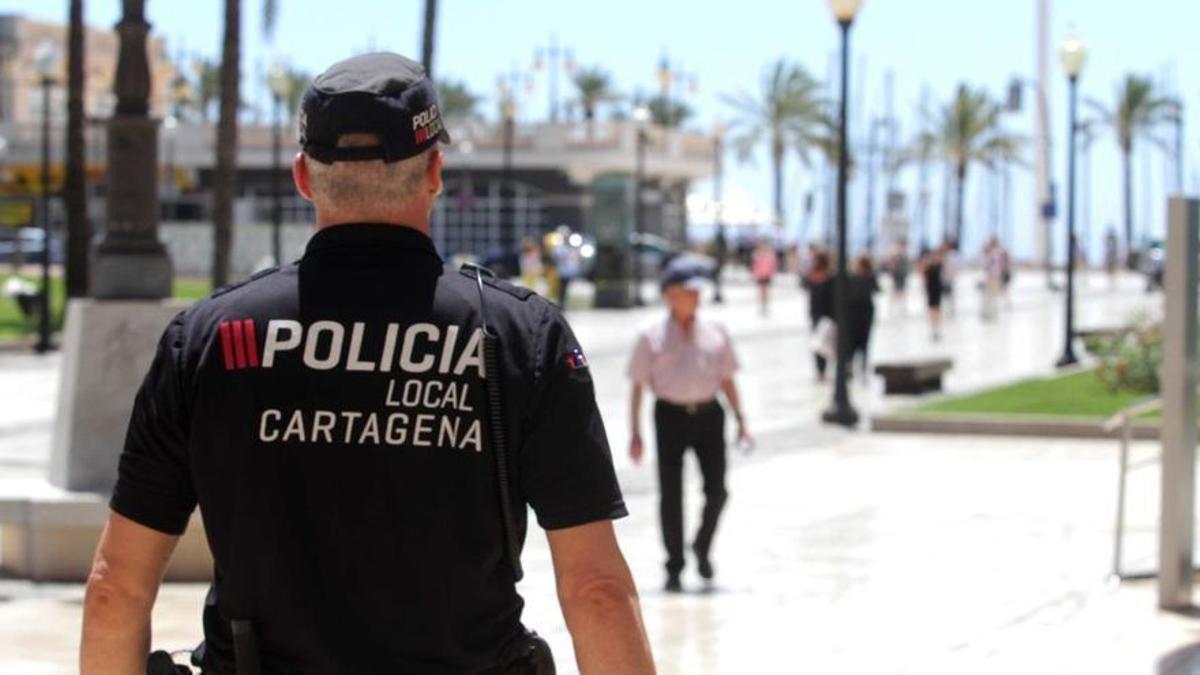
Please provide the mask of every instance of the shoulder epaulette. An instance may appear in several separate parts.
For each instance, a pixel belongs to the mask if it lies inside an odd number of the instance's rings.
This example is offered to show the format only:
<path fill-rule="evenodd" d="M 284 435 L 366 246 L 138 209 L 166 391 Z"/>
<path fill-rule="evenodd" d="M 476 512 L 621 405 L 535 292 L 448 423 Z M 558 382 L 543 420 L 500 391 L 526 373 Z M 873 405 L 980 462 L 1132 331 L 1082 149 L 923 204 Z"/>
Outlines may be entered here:
<path fill-rule="evenodd" d="M 280 269 L 278 266 L 272 266 L 257 272 L 245 279 L 219 288 L 212 293 L 210 297 L 215 298 L 242 287 L 252 282 L 276 272 Z"/>
<path fill-rule="evenodd" d="M 484 284 L 495 289 L 506 293 L 523 301 L 536 294 L 533 290 L 498 279 L 492 271 L 482 266 L 467 264 L 460 267 L 460 274 L 474 281 L 478 270 Z"/>

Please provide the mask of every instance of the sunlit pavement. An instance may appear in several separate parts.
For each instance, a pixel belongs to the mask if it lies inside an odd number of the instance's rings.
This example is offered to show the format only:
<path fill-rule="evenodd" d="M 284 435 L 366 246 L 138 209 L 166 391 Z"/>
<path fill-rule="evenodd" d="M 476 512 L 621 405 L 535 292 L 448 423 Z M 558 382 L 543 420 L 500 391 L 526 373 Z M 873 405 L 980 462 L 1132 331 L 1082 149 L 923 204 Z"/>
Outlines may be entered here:
<path fill-rule="evenodd" d="M 1163 657 L 1188 643 L 1200 626 L 1191 618 L 1155 612 L 1152 582 L 1109 584 L 1115 481 L 1115 442 L 881 435 L 828 429 L 816 421 L 828 398 L 828 385 L 816 385 L 807 345 L 807 315 L 801 294 L 780 281 L 769 319 L 759 317 L 748 284 L 734 283 L 729 304 L 705 309 L 728 324 L 738 345 L 747 411 L 760 442 L 754 454 L 734 456 L 729 480 L 731 497 L 716 542 L 717 585 L 705 594 L 690 567 L 683 596 L 664 594 L 652 470 L 624 460 L 627 430 L 623 368 L 634 325 L 663 311 L 657 307 L 628 312 L 574 311 L 574 325 L 588 352 L 632 514 L 617 527 L 640 588 L 649 631 L 662 673 L 1197 673 L 1185 652 Z M 946 386 L 957 391 L 1049 370 L 1061 349 L 1061 297 L 1043 291 L 1040 277 L 1020 281 L 999 324 L 980 323 L 977 291 L 961 279 L 958 310 L 941 343 L 933 344 L 919 306 L 920 288 L 911 289 L 904 313 L 883 301 L 873 349 L 878 360 L 917 355 L 950 354 L 957 365 Z M 2 581 L 0 593 L 0 673 L 73 672 L 81 587 Z M 57 360 L 0 354 L 0 471 L 7 475 L 45 471 Z M 526 621 L 552 640 L 563 672 L 574 672 L 567 635 L 557 608 L 544 538 L 534 534 L 527 547 Z M 1115 294 L 1098 275 L 1084 286 L 1079 325 L 1116 325 L 1138 309 L 1157 311 L 1158 296 L 1145 296 L 1137 279 L 1124 279 Z M 160 596 L 155 618 L 156 645 L 181 649 L 197 639 L 202 586 L 170 584 Z M 1128 569 L 1152 568 L 1156 465 L 1135 472 L 1130 493 Z M 852 391 L 865 413 L 899 404 L 860 381 Z M 696 476 L 689 477 L 691 526 L 699 506 Z M 1136 446 L 1138 458 L 1153 459 L 1153 443 Z"/>

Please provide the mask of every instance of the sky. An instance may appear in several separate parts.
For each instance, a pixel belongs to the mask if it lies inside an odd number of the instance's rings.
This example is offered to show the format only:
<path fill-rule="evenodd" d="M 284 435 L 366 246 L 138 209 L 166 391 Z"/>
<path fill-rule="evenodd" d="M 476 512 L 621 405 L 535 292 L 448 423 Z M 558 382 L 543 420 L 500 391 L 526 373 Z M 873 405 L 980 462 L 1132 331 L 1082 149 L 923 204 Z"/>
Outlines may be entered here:
<path fill-rule="evenodd" d="M 512 70 L 529 71 L 535 49 L 556 40 L 572 50 L 579 65 L 599 65 L 611 72 L 619 91 L 655 91 L 655 68 L 663 55 L 697 80 L 698 90 L 685 99 L 696 112 L 688 126 L 704 132 L 732 114 L 720 96 L 741 89 L 757 92 L 766 66 L 780 57 L 802 64 L 821 80 L 828 79 L 839 36 L 823 0 L 604 0 L 441 0 L 434 75 L 460 80 L 489 99 L 480 108 L 493 115 L 496 77 Z M 944 104 L 961 81 L 983 88 L 1002 100 L 1013 76 L 1035 76 L 1035 0 L 865 0 L 852 32 L 851 143 L 865 143 L 869 119 L 884 115 L 884 78 L 891 70 L 900 142 L 910 141 L 918 129 L 923 90 L 931 106 Z M 1156 77 L 1184 99 L 1187 114 L 1200 109 L 1200 87 L 1180 90 L 1183 72 L 1200 72 L 1200 50 L 1193 46 L 1195 26 L 1200 25 L 1200 3 L 1177 0 L 1051 0 L 1051 60 L 1049 99 L 1052 116 L 1052 170 L 1061 195 L 1055 250 L 1064 251 L 1066 82 L 1058 65 L 1057 46 L 1072 28 L 1087 44 L 1089 57 L 1080 81 L 1081 100 L 1096 99 L 1111 105 L 1117 81 L 1130 71 Z M 269 42 L 261 32 L 261 0 L 243 0 L 245 98 L 265 101 L 262 73 L 278 60 L 313 73 L 350 54 L 381 48 L 419 57 L 423 0 L 280 0 L 279 26 Z M 223 2 L 217 0 L 147 0 L 147 13 L 156 33 L 166 38 L 171 53 L 214 58 L 219 54 Z M 1092 198 L 1078 205 L 1081 237 L 1090 232 L 1087 247 L 1097 256 L 1105 229 L 1121 226 L 1120 163 L 1111 132 L 1101 134 L 1091 154 Z M 1150 237 L 1162 233 L 1167 190 L 1174 176 L 1168 155 L 1145 144 L 1134 160 L 1134 229 Z M 791 237 L 819 232 L 823 212 L 819 195 L 810 221 L 803 214 L 804 193 L 824 194 L 819 168 L 805 168 L 792 157 L 785 182 L 785 230 Z M 1029 169 L 1012 171 L 1011 198 L 999 212 L 1009 214 L 1012 246 L 1019 256 L 1034 252 L 1032 144 Z M 750 164 L 727 158 L 726 195 L 741 194 L 766 208 L 770 202 L 770 175 L 762 153 Z M 967 191 L 968 253 L 979 247 L 993 207 L 989 183 L 976 168 Z M 65 21 L 67 0 L 0 0 L 0 12 Z M 521 104 L 519 116 L 529 120 L 545 118 L 550 103 L 544 73 Z M 1200 192 L 1195 153 L 1200 116 L 1192 114 L 1186 125 L 1186 190 Z M 864 238 L 865 176 L 860 174 L 851 189 L 851 242 Z M 86 20 L 94 26 L 112 25 L 120 17 L 120 0 L 86 0 Z M 930 171 L 930 232 L 940 231 L 942 172 L 936 167 Z M 1024 111 L 1010 116 L 1005 124 L 1014 132 L 1033 137 L 1033 97 L 1027 94 Z M 917 189 L 917 171 L 908 169 L 898 177 L 899 187 L 911 194 Z M 701 180 L 693 190 L 709 195 L 712 186 Z M 572 89 L 564 77 L 559 84 L 564 100 Z M 1082 220 L 1090 209 L 1090 228 Z"/>

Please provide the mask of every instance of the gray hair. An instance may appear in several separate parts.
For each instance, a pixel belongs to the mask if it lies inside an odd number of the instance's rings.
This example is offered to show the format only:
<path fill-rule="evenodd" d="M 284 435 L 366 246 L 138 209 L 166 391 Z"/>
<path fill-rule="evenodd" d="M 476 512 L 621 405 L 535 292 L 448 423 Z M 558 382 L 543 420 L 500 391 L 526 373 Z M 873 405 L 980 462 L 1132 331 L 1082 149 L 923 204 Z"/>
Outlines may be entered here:
<path fill-rule="evenodd" d="M 415 156 L 388 164 L 381 160 L 342 162 L 326 164 L 311 159 L 308 163 L 314 202 L 320 207 L 334 212 L 360 210 L 365 204 L 401 205 L 413 202 L 418 197 L 433 148 Z M 372 134 L 346 134 L 339 139 L 338 147 L 369 147 L 379 144 L 379 138 Z"/>

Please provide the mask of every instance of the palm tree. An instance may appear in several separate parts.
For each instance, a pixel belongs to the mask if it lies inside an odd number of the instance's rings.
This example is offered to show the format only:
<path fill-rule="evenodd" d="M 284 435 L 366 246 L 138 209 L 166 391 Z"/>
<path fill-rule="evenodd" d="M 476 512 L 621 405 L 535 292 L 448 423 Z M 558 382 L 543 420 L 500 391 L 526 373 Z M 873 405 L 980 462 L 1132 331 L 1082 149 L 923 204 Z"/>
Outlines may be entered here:
<path fill-rule="evenodd" d="M 756 147 L 765 140 L 769 147 L 773 185 L 773 211 L 776 225 L 783 226 L 783 178 L 786 153 L 790 149 L 795 151 L 807 162 L 808 150 L 817 145 L 827 124 L 826 110 L 828 105 L 821 92 L 821 85 L 803 66 L 781 59 L 768 67 L 764 73 L 760 97 L 743 90 L 733 95 L 722 95 L 722 101 L 736 110 L 737 117 L 732 120 L 729 127 L 731 141 L 740 159 L 745 162 L 752 156 Z"/>
<path fill-rule="evenodd" d="M 207 125 L 211 117 L 212 104 L 219 99 L 221 71 L 220 66 L 208 59 L 204 59 L 196 62 L 196 80 L 194 104 L 202 122 Z"/>
<path fill-rule="evenodd" d="M 918 136 L 916 154 L 920 156 L 940 155 L 949 164 L 954 180 L 954 241 L 961 243 L 964 226 L 965 190 L 970 166 L 975 162 L 991 169 L 1007 162 L 1019 162 L 1024 139 L 1008 132 L 1002 126 L 1003 107 L 982 90 L 974 90 L 965 84 L 960 84 L 953 100 L 927 120 L 927 128 Z"/>
<path fill-rule="evenodd" d="M 693 112 L 691 108 L 681 101 L 667 98 L 660 95 L 651 99 L 647 104 L 651 117 L 652 122 L 657 125 L 670 128 L 679 128 L 692 116 Z"/>
<path fill-rule="evenodd" d="M 1099 122 L 1115 130 L 1117 143 L 1122 156 L 1124 215 L 1124 231 L 1128 265 L 1133 265 L 1135 260 L 1133 253 L 1132 178 L 1133 150 L 1135 138 L 1142 137 L 1161 147 L 1166 147 L 1161 140 L 1151 135 L 1158 127 L 1174 119 L 1177 103 L 1174 98 L 1161 94 L 1151 78 L 1130 74 L 1118 85 L 1114 107 L 1110 109 L 1095 101 L 1089 102 L 1099 116 Z"/>
<path fill-rule="evenodd" d="M 469 119 L 476 116 L 476 108 L 480 100 L 479 96 L 470 91 L 465 82 L 450 80 L 437 82 L 438 98 L 442 116 L 447 119 Z"/>
<path fill-rule="evenodd" d="M 583 67 L 576 70 L 573 75 L 572 80 L 577 90 L 579 98 L 579 104 L 583 111 L 587 126 L 587 132 L 589 140 L 593 136 L 595 119 L 599 103 L 616 100 L 618 97 L 612 87 L 611 77 L 608 72 L 598 67 Z"/>
<path fill-rule="evenodd" d="M 219 85 L 220 106 L 217 133 L 216 165 L 214 175 L 214 240 L 211 277 L 213 287 L 217 288 L 229 282 L 233 217 L 233 203 L 236 187 L 238 132 L 238 114 L 241 107 L 240 86 L 240 0 L 224 0 L 224 26 Z M 268 36 L 273 32 L 278 12 L 277 0 L 262 0 L 263 34 Z"/>
<path fill-rule="evenodd" d="M 66 206 L 66 289 L 68 297 L 87 296 L 88 278 L 88 249 L 91 236 L 87 213 L 85 174 L 84 104 L 83 97 L 84 84 L 85 30 L 83 15 L 83 0 L 70 0 L 69 5 L 66 160 L 65 165 L 64 199 Z"/>

